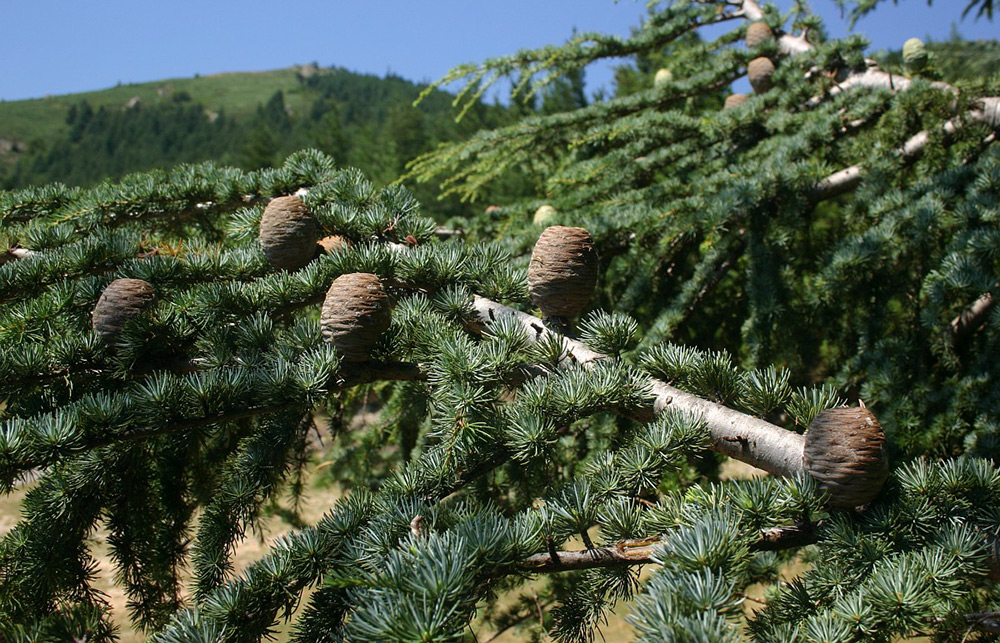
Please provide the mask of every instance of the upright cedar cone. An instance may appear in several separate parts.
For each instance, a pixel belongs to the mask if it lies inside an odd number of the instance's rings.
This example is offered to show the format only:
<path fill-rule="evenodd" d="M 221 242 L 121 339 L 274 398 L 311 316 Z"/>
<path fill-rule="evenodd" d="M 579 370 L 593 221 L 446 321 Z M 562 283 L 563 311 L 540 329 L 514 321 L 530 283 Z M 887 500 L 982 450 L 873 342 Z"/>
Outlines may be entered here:
<path fill-rule="evenodd" d="M 586 229 L 578 227 L 550 226 L 543 231 L 533 249 L 528 271 L 529 293 L 534 304 L 540 308 L 546 317 L 572 317 L 578 315 L 587 304 L 597 281 L 598 259 L 593 240 Z"/>
<path fill-rule="evenodd" d="M 762 21 L 750 23 L 747 29 L 746 36 L 746 45 L 750 50 L 757 47 L 773 37 L 773 33 L 767 23 Z"/>
<path fill-rule="evenodd" d="M 743 104 L 748 100 L 748 95 L 740 93 L 735 93 L 726 97 L 723 108 L 728 109 L 736 107 Z"/>
<path fill-rule="evenodd" d="M 769 91 L 773 87 L 772 76 L 775 70 L 775 66 L 769 58 L 763 57 L 758 57 L 749 62 L 747 70 L 748 72 L 749 81 L 755 92 L 762 93 Z"/>
<path fill-rule="evenodd" d="M 268 262 L 280 269 L 291 271 L 304 267 L 315 255 L 320 230 L 318 223 L 309 213 L 303 201 L 298 196 L 285 196 L 272 199 L 266 207 L 260 222 L 259 237 L 261 246 Z"/>
<path fill-rule="evenodd" d="M 345 361 L 367 361 L 369 350 L 390 325 L 390 307 L 388 298 L 378 277 L 369 273 L 350 273 L 336 278 L 328 290 L 321 312 L 321 326 L 324 340 L 333 344 Z"/>
<path fill-rule="evenodd" d="M 668 68 L 659 68 L 654 77 L 654 87 L 661 87 L 673 81 L 673 72 Z"/>
<path fill-rule="evenodd" d="M 928 60 L 928 53 L 925 45 L 921 39 L 917 38 L 910 38 L 904 44 L 902 50 L 903 61 L 908 70 L 912 72 L 920 72 L 926 67 Z"/>
<path fill-rule="evenodd" d="M 154 292 L 152 286 L 143 279 L 121 278 L 113 281 L 105 288 L 98 300 L 92 312 L 92 328 L 105 338 L 111 338 L 119 332 L 127 320 L 131 319 L 146 310 L 152 303 L 154 299 Z"/>
<path fill-rule="evenodd" d="M 803 458 L 807 471 L 819 482 L 821 490 L 830 494 L 829 506 L 839 508 L 849 508 L 866 504 L 877 496 L 888 476 L 888 461 L 885 451 L 885 437 L 881 426 L 872 413 L 864 408 L 836 408 L 826 410 L 818 414 L 810 424 L 806 433 Z"/>
<path fill-rule="evenodd" d="M 319 240 L 318 245 L 321 253 L 326 254 L 331 254 L 349 249 L 351 245 L 350 241 L 347 238 L 340 235 L 329 235 Z"/>

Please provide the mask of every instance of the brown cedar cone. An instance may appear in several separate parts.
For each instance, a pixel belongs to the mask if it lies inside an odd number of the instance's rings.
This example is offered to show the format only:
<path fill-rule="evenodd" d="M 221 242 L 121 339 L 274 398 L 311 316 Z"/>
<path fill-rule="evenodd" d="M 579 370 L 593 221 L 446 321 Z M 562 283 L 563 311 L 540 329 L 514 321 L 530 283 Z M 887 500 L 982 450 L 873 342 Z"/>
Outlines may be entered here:
<path fill-rule="evenodd" d="M 806 469 L 819 483 L 820 489 L 830 495 L 829 505 L 838 508 L 850 508 L 866 504 L 877 496 L 888 476 L 888 461 L 884 446 L 885 438 L 882 428 L 872 413 L 864 408 L 836 408 L 822 411 L 811 422 L 805 435 L 804 462 Z"/>
<path fill-rule="evenodd" d="M 746 44 L 749 49 L 755 48 L 773 37 L 773 33 L 767 23 L 762 21 L 750 23 L 747 29 L 746 34 Z"/>
<path fill-rule="evenodd" d="M 92 328 L 105 338 L 111 338 L 119 332 L 127 320 L 131 319 L 145 310 L 153 303 L 154 293 L 152 286 L 142 279 L 121 278 L 113 281 L 105 288 L 98 300 L 92 312 Z"/>
<path fill-rule="evenodd" d="M 730 95 L 726 97 L 724 104 L 724 109 L 728 109 L 736 107 L 743 104 L 748 100 L 748 96 L 746 94 L 736 93 Z"/>
<path fill-rule="evenodd" d="M 315 256 L 315 247 L 319 237 L 319 225 L 309 213 L 303 201 L 298 196 L 285 196 L 272 199 L 266 207 L 260 222 L 259 237 L 261 246 L 268 262 L 280 269 L 291 271 L 304 267 Z"/>
<path fill-rule="evenodd" d="M 529 293 L 534 304 L 540 308 L 546 317 L 572 317 L 578 315 L 586 305 L 597 282 L 598 258 L 593 239 L 586 229 L 578 227 L 552 226 L 544 229 L 534 247 L 528 270 Z"/>
<path fill-rule="evenodd" d="M 343 275 L 334 280 L 327 293 L 321 312 L 321 326 L 324 340 L 333 344 L 345 361 L 367 361 L 369 350 L 390 325 L 390 310 L 388 298 L 378 277 L 369 273 L 352 273 Z"/>
<path fill-rule="evenodd" d="M 748 65 L 748 71 L 749 81 L 755 92 L 760 93 L 767 92 L 773 87 L 772 76 L 775 70 L 775 66 L 771 60 L 765 57 L 759 57 L 752 60 Z"/>
<path fill-rule="evenodd" d="M 346 250 L 351 246 L 350 242 L 347 238 L 340 235 L 329 235 L 317 241 L 321 254 L 332 254 L 341 251 Z"/>

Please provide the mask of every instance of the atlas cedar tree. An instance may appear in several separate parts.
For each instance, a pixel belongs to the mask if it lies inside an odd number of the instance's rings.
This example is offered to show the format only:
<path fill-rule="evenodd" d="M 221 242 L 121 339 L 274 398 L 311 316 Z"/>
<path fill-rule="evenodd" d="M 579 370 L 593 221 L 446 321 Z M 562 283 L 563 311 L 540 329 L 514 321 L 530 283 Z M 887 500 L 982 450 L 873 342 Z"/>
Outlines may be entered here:
<path fill-rule="evenodd" d="M 944 640 L 986 640 L 1000 629 L 999 617 L 998 324 L 994 293 L 998 276 L 999 90 L 889 75 L 864 59 L 861 38 L 824 42 L 815 16 L 784 16 L 747 0 L 660 5 L 629 39 L 580 34 L 567 44 L 457 69 L 442 82 L 468 79 L 467 105 L 503 74 L 515 74 L 518 97 L 600 58 L 667 53 L 673 78 L 641 92 L 525 120 L 436 150 L 411 166 L 411 179 L 444 179 L 444 189 L 470 199 L 511 168 L 531 168 L 546 195 L 470 217 L 463 237 L 440 229 L 399 185 L 381 189 L 315 151 L 296 152 L 277 168 L 246 173 L 207 164 L 132 176 L 87 190 L 54 185 L 1 195 L 0 378 L 4 401 L 0 446 L 0 482 L 8 492 L 33 475 L 20 522 L 0 541 L 0 639 L 100 641 L 114 636 L 104 597 L 93 588 L 95 536 L 105 538 L 134 623 L 158 641 L 257 641 L 290 616 L 296 641 L 472 641 L 471 620 L 482 630 L 544 626 L 558 641 L 592 640 L 604 614 L 627 599 L 637 638 L 649 641 L 887 641 L 924 634 Z M 313 414 L 325 407 L 338 445 L 331 454 L 350 488 L 321 520 L 273 543 L 270 553 L 241 574 L 232 574 L 233 548 L 285 489 L 301 493 Z M 560 252 L 586 280 L 593 293 L 566 295 L 586 306 L 573 338 L 551 330 L 529 310 L 529 258 L 537 241 L 569 231 L 588 249 Z M 266 207 L 294 194 L 314 223 L 298 267 L 269 263 Z M 117 279 L 143 280 L 156 296 L 119 317 L 112 338 L 91 327 Z M 774 64 L 773 86 L 723 110 L 726 88 L 762 55 Z M 707 450 L 761 467 L 772 476 L 723 483 Z M 347 420 L 365 399 L 378 399 L 382 421 L 352 431 Z M 752 51 L 742 45 L 748 25 L 765 21 L 775 34 Z M 769 584 L 765 604 L 741 609 L 748 585 Z M 795 558 L 808 564 L 792 582 L 778 582 L 782 565 Z M 544 232 L 531 218 L 542 201 L 557 210 Z M 691 36 L 718 23 L 733 27 L 713 41 Z M 529 603 L 502 608 L 498 596 L 523 592 Z M 349 240 L 331 253 L 316 245 L 323 235 Z M 644 583 L 636 573 L 643 564 L 655 565 Z"/>

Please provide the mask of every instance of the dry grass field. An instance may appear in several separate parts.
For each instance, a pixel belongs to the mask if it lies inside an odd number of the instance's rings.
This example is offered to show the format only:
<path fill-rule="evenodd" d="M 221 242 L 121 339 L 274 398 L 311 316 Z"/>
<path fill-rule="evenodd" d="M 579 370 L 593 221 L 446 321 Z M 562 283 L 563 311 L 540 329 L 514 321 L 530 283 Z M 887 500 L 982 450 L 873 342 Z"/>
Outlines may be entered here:
<path fill-rule="evenodd" d="M 121 640 L 125 643 L 134 643 L 145 640 L 143 634 L 129 628 L 126 604 L 126 597 L 122 589 L 113 583 L 113 567 L 109 558 L 104 533 L 99 531 L 93 535 L 93 552 L 99 562 L 101 571 L 97 587 L 107 596 L 117 623 L 121 624 Z M 266 554 L 271 540 L 292 530 L 292 526 L 277 516 L 269 516 L 260 521 L 257 531 L 246 538 L 239 546 L 235 559 L 237 573 Z M 520 625 L 498 633 L 483 625 L 478 619 L 472 623 L 471 629 L 479 643 L 523 643 L 535 640 L 539 620 L 533 614 Z M 336 487 L 311 485 L 301 507 L 301 517 L 309 524 L 316 522 L 341 494 Z M 633 631 L 626 619 L 630 611 L 630 605 L 626 603 L 618 606 L 601 628 L 599 637 L 608 643 L 633 640 Z M 20 504 L 30 484 L 7 496 L 0 497 L 0 534 L 5 533 L 14 526 L 19 516 Z M 723 478 L 741 478 L 763 473 L 737 461 L 727 461 L 723 467 Z M 523 594 L 530 601 L 538 582 L 524 585 L 514 592 L 501 598 L 501 606 L 514 605 Z M 763 598 L 765 586 L 752 586 L 747 593 L 749 599 L 744 602 L 744 608 L 748 615 L 759 604 L 754 600 Z M 279 632 L 278 641 L 287 641 L 289 626 L 284 626 Z M 643 578 L 654 571 L 655 566 L 650 565 L 643 568 Z M 801 571 L 801 567 L 788 569 L 786 575 L 790 576 Z M 570 543 L 568 547 L 582 547 L 581 543 Z M 323 464 L 313 465 L 311 473 Z M 546 635 L 541 641 L 550 641 Z"/>

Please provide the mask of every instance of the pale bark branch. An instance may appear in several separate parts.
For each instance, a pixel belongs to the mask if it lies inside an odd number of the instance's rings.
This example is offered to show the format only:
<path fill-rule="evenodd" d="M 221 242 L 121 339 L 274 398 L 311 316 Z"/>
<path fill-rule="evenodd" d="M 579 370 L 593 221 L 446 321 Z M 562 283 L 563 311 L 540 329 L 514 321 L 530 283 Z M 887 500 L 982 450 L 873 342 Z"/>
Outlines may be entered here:
<path fill-rule="evenodd" d="M 637 419 L 648 420 L 669 407 L 702 419 L 706 424 L 711 436 L 711 449 L 777 475 L 792 476 L 804 471 L 802 460 L 804 437 L 763 420 L 698 397 L 650 377 L 649 382 L 654 398 L 648 406 L 634 411 Z M 530 340 L 536 342 L 547 336 L 558 337 L 564 348 L 564 364 L 576 363 L 588 368 L 598 361 L 612 359 L 606 355 L 593 351 L 581 342 L 555 334 L 548 330 L 540 319 L 484 298 L 475 297 L 474 308 L 480 324 L 489 324 L 502 317 L 513 318 L 524 327 Z M 481 327 L 472 330 L 483 331 Z"/>
<path fill-rule="evenodd" d="M 10 248 L 1 254 L 0 255 L 0 265 L 10 262 L 28 258 L 38 253 L 28 249 L 17 247 L 19 248 Z"/>
<path fill-rule="evenodd" d="M 915 81 L 904 76 L 884 71 L 878 68 L 875 61 L 868 59 L 866 68 L 862 71 L 842 71 L 838 77 L 836 84 L 829 88 L 824 95 L 815 97 L 804 103 L 808 107 L 815 107 L 828 97 L 857 88 L 884 89 L 894 93 L 908 90 Z M 944 82 L 935 81 L 930 83 L 931 87 L 957 95 L 959 91 L 956 87 Z"/>
<path fill-rule="evenodd" d="M 879 69 L 875 60 L 866 60 L 867 66 L 862 70 L 840 70 L 835 84 L 822 95 L 810 99 L 804 106 L 813 108 L 829 97 L 856 88 L 883 89 L 894 92 L 905 91 L 910 88 L 914 81 L 904 76 L 892 74 Z M 864 175 L 864 165 L 858 164 L 838 171 L 819 181 L 810 192 L 811 199 L 816 202 L 832 198 L 853 190 L 859 185 Z M 995 132 L 1000 131 L 1000 97 L 986 97 L 979 100 L 980 107 L 947 121 L 942 127 L 944 135 L 950 136 L 969 123 L 985 123 Z M 921 154 L 930 141 L 930 134 L 925 130 L 912 137 L 900 147 L 899 154 L 905 161 L 911 161 Z M 791 56 L 811 50 L 813 46 L 807 42 L 804 35 L 797 37 L 783 35 L 778 38 L 780 53 Z M 742 0 L 740 12 L 749 21 L 763 20 L 764 14 L 756 0 Z M 960 90 L 949 84 L 935 81 L 931 83 L 932 87 L 958 95 Z M 995 138 L 992 134 L 989 141 Z"/>
<path fill-rule="evenodd" d="M 864 176 L 865 171 L 862 163 L 835 172 L 815 184 L 809 195 L 814 203 L 835 197 L 853 190 L 859 185 Z M 970 111 L 963 115 L 946 121 L 940 128 L 944 136 L 951 136 L 967 125 L 973 123 L 983 123 L 995 130 L 1000 130 L 1000 97 L 988 97 L 980 100 L 981 107 Z M 924 150 L 931 141 L 930 132 L 921 131 L 906 141 L 897 151 L 901 158 L 908 162 L 916 159 Z"/>

